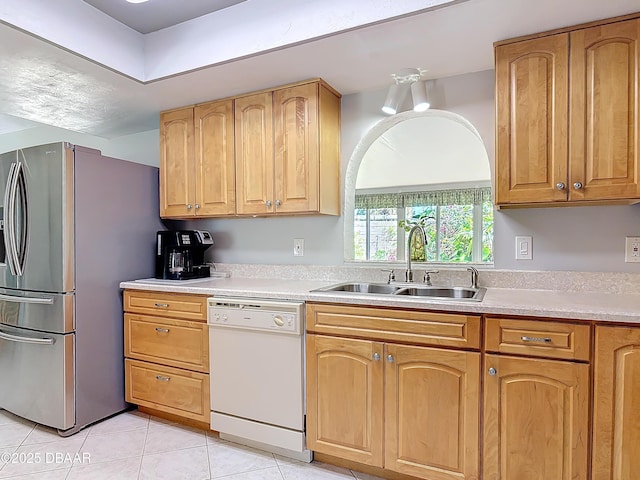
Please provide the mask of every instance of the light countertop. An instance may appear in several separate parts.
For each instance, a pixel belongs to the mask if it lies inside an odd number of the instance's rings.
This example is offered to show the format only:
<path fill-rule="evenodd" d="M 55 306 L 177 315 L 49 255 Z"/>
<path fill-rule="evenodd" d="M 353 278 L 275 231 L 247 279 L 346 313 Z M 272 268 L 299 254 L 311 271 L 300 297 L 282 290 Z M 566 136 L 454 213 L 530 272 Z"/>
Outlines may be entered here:
<path fill-rule="evenodd" d="M 198 294 L 202 295 L 246 297 L 273 299 L 282 299 L 363 305 L 414 308 L 423 310 L 448 311 L 467 313 L 512 315 L 612 322 L 640 323 L 640 294 L 595 293 L 591 292 L 569 292 L 550 290 L 497 288 L 488 287 L 482 302 L 441 299 L 431 299 L 385 295 L 336 292 L 312 292 L 312 290 L 328 286 L 339 282 L 308 280 L 286 280 L 232 277 L 185 281 L 161 282 L 154 279 L 144 279 L 120 283 L 120 288 L 154 291 Z"/>

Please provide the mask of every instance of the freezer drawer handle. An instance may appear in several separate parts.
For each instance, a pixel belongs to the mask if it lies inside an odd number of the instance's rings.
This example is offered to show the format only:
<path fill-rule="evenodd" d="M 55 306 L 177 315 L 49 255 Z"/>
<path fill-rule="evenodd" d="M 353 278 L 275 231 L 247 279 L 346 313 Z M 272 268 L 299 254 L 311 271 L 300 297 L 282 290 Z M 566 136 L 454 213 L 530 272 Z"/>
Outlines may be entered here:
<path fill-rule="evenodd" d="M 156 375 L 156 379 L 160 381 L 170 382 L 170 377 L 165 376 L 161 375 Z"/>
<path fill-rule="evenodd" d="M 54 345 L 54 338 L 41 338 L 43 339 L 35 338 L 25 337 L 13 335 L 0 331 L 0 339 L 4 339 L 20 343 L 36 344 L 47 345 Z"/>
<path fill-rule="evenodd" d="M 165 303 L 155 303 L 155 306 L 161 308 L 168 308 L 169 306 L 169 304 Z"/>
<path fill-rule="evenodd" d="M 45 298 L 25 297 L 15 296 L 0 294 L 0 299 L 5 301 L 21 303 L 38 304 L 53 304 L 55 299 L 51 298 Z"/>

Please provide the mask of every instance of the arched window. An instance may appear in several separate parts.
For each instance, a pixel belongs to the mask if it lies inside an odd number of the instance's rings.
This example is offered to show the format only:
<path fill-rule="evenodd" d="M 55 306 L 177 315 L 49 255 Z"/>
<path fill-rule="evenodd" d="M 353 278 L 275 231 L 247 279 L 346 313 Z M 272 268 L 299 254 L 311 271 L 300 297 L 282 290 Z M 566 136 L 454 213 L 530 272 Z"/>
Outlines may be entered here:
<path fill-rule="evenodd" d="M 414 223 L 423 225 L 427 233 L 428 247 L 412 254 L 418 260 L 442 263 L 493 263 L 493 208 L 491 192 L 491 176 L 488 156 L 480 135 L 470 122 L 459 115 L 441 110 L 429 110 L 421 113 L 404 112 L 380 121 L 364 136 L 356 147 L 347 167 L 345 182 L 345 259 L 349 261 L 374 261 L 381 262 L 404 261 L 406 257 L 405 233 Z"/>

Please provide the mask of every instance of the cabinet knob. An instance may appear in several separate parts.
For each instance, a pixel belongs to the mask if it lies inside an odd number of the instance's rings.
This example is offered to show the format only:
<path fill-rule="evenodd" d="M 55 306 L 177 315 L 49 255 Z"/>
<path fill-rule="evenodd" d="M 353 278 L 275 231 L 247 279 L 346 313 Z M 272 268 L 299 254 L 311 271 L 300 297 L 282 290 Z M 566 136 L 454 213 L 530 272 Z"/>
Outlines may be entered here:
<path fill-rule="evenodd" d="M 195 205 L 195 209 L 200 209 L 200 205 L 196 203 Z"/>
<path fill-rule="evenodd" d="M 281 201 L 277 199 L 276 199 L 275 203 L 276 207 L 277 207 L 281 205 Z"/>
<path fill-rule="evenodd" d="M 573 184 L 573 188 L 576 190 L 579 190 L 583 188 L 583 184 L 580 182 L 576 182 Z"/>
<path fill-rule="evenodd" d="M 494 376 L 497 374 L 497 370 L 494 368 L 492 367 L 488 369 L 488 371 L 489 375 Z"/>
<path fill-rule="evenodd" d="M 269 207 L 273 206 L 272 205 L 272 201 L 271 200 L 267 200 L 266 202 L 266 206 Z"/>
<path fill-rule="evenodd" d="M 378 361 L 380 360 L 380 356 L 377 352 L 373 354 L 373 359 L 374 361 Z"/>
<path fill-rule="evenodd" d="M 187 204 L 186 207 L 188 210 L 192 209 L 192 205 L 191 204 Z"/>
<path fill-rule="evenodd" d="M 566 186 L 565 183 L 561 182 L 559 182 L 556 184 L 556 188 L 559 190 L 564 190 Z"/>
<path fill-rule="evenodd" d="M 394 362 L 394 358 L 390 353 L 387 357 L 387 361 L 390 363 L 393 363 Z"/>

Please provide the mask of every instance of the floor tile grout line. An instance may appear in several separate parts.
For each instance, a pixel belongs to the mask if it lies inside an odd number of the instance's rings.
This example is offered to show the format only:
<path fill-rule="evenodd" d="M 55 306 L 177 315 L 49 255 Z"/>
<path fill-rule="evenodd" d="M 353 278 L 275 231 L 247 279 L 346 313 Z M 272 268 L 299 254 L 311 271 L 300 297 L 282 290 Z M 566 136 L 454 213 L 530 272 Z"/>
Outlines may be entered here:
<path fill-rule="evenodd" d="M 146 445 L 149 432 L 150 420 L 150 416 L 148 416 L 147 419 L 147 426 L 144 440 L 141 453 L 139 466 L 138 469 L 138 474 L 136 478 L 139 480 L 141 475 L 142 467 L 143 459 L 144 461 L 145 451 Z"/>

